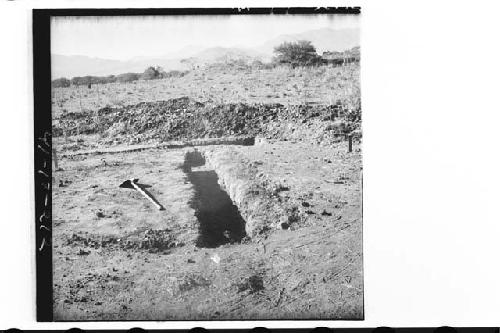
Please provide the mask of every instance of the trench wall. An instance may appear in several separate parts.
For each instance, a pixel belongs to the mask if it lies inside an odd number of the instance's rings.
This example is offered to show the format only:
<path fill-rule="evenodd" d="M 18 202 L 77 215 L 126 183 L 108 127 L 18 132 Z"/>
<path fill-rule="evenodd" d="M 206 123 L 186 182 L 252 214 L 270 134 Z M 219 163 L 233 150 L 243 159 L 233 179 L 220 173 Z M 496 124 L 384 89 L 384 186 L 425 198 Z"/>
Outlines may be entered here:
<path fill-rule="evenodd" d="M 231 147 L 225 147 L 216 149 L 207 149 L 202 151 L 207 164 L 214 169 L 218 176 L 220 186 L 225 189 L 232 201 L 238 208 L 241 215 L 246 221 L 245 228 L 248 236 L 253 237 L 263 234 L 268 231 L 275 229 L 286 228 L 288 224 L 297 218 L 296 213 L 296 208 L 292 207 L 272 190 L 273 184 L 267 179 L 243 156 Z"/>

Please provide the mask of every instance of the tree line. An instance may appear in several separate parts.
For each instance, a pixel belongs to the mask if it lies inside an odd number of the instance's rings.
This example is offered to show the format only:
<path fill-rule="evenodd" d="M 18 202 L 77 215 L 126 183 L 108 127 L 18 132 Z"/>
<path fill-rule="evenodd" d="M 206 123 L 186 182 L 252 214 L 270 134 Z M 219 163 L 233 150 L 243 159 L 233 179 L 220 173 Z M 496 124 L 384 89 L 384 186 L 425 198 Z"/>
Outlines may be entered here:
<path fill-rule="evenodd" d="M 118 75 L 98 76 L 77 76 L 70 79 L 64 77 L 56 79 L 52 81 L 52 87 L 57 88 L 75 86 L 88 86 L 94 84 L 102 84 L 118 82 L 121 83 L 131 82 L 139 80 L 150 80 L 174 77 L 183 77 L 188 72 L 184 71 L 174 70 L 166 72 L 160 66 L 150 66 L 142 73 L 123 73 Z"/>
<path fill-rule="evenodd" d="M 302 66 L 310 66 L 326 64 L 330 64 L 339 65 L 356 62 L 360 61 L 360 47 L 355 47 L 349 50 L 342 52 L 324 52 L 321 56 L 317 54 L 316 49 L 309 40 L 301 40 L 296 42 L 285 42 L 274 48 L 275 57 L 273 58 L 273 62 L 277 64 L 282 64 L 289 65 L 293 67 Z"/>

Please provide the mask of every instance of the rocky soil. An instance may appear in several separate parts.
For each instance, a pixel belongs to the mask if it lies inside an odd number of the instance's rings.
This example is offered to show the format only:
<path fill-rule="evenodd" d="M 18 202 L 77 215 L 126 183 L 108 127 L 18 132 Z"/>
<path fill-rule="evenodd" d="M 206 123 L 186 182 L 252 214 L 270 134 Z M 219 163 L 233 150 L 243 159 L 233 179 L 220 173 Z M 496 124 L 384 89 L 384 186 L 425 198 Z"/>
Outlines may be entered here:
<path fill-rule="evenodd" d="M 305 139 L 328 143 L 338 141 L 342 136 L 360 128 L 360 110 L 351 110 L 341 104 L 325 106 L 302 105 L 286 106 L 279 104 L 260 104 L 249 105 L 241 103 L 217 105 L 200 103 L 187 97 L 157 102 L 147 102 L 116 108 L 107 107 L 94 111 L 63 113 L 53 124 L 53 133 L 55 137 L 85 134 L 99 134 L 98 144 L 105 145 L 124 143 L 163 142 L 201 138 L 216 138 L 230 136 L 254 136 L 259 135 L 269 138 Z"/>

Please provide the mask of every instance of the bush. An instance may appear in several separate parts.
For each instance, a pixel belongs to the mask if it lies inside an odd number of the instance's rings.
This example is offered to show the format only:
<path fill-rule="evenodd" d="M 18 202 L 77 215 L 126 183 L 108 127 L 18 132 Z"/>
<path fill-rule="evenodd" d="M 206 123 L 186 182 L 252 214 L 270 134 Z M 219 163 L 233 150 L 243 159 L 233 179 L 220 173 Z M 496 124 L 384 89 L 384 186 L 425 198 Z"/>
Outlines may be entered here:
<path fill-rule="evenodd" d="M 138 80 L 141 76 L 141 74 L 137 73 L 124 73 L 122 74 L 118 74 L 120 75 L 116 76 L 116 81 L 121 83 L 130 82 Z"/>
<path fill-rule="evenodd" d="M 163 71 L 162 78 L 180 77 L 182 77 L 188 73 L 188 71 L 170 70 L 172 71 L 164 72 Z"/>
<path fill-rule="evenodd" d="M 71 84 L 74 85 L 78 86 L 81 85 L 88 85 L 90 82 L 90 77 L 88 76 L 84 77 L 73 77 L 71 80 Z"/>
<path fill-rule="evenodd" d="M 145 70 L 141 76 L 141 79 L 145 80 L 149 80 L 158 79 L 161 77 L 163 70 L 162 71 L 161 67 L 154 67 L 150 66 Z"/>
<path fill-rule="evenodd" d="M 116 82 L 117 79 L 116 76 L 112 75 L 111 75 L 104 77 L 100 78 L 101 80 L 100 84 L 101 83 L 111 83 Z"/>
<path fill-rule="evenodd" d="M 281 44 L 274 49 L 276 56 L 274 60 L 277 63 L 284 64 L 288 64 L 293 67 L 302 66 L 308 66 L 316 64 L 320 61 L 321 58 L 318 55 L 315 48 L 310 41 L 303 40 L 296 42 L 285 42 Z"/>
<path fill-rule="evenodd" d="M 323 63 L 332 64 L 336 66 L 343 65 L 350 63 L 355 63 L 360 61 L 360 50 L 359 46 L 353 48 L 349 50 L 346 50 L 342 52 L 332 51 L 328 51 L 324 52 L 321 58 Z"/>
<path fill-rule="evenodd" d="M 56 79 L 52 81 L 52 86 L 55 88 L 69 87 L 71 85 L 71 81 L 68 79 L 63 77 L 63 78 Z"/>
<path fill-rule="evenodd" d="M 146 80 L 161 79 L 165 78 L 180 77 L 186 75 L 187 71 L 172 70 L 167 72 L 164 71 L 162 67 L 158 66 L 152 67 L 154 66 L 149 66 L 141 76 L 141 79 Z"/>

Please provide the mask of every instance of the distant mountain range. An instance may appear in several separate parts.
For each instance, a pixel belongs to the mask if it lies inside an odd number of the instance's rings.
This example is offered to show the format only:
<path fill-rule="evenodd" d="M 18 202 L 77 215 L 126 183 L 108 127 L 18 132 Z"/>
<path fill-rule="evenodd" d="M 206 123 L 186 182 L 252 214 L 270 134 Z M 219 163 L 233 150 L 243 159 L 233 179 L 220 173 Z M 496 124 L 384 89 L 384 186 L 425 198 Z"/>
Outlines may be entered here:
<path fill-rule="evenodd" d="M 149 57 L 136 57 L 129 60 L 119 60 L 96 58 L 78 55 L 71 56 L 52 54 L 52 78 L 81 76 L 90 75 L 102 76 L 130 72 L 142 72 L 149 66 L 160 66 L 167 70 L 184 70 L 190 67 L 181 60 L 189 58 L 189 62 L 202 64 L 241 59 L 247 61 L 257 60 L 268 61 L 272 58 L 274 47 L 286 41 L 310 40 L 320 54 L 325 51 L 343 51 L 360 45 L 360 29 L 348 29 L 336 30 L 325 28 L 305 32 L 297 34 L 283 35 L 251 48 L 204 47 L 195 45 L 191 45 L 163 56 Z"/>
<path fill-rule="evenodd" d="M 116 75 L 122 73 L 132 72 L 141 73 L 149 66 L 157 65 L 169 70 L 178 69 L 184 69 L 186 66 L 180 63 L 180 59 L 156 58 L 143 57 L 131 59 L 126 61 L 107 59 L 96 58 L 84 56 L 69 56 L 53 54 L 51 58 L 52 74 L 53 79 L 61 77 L 72 78 L 70 77 L 92 75 L 97 76 Z"/>

